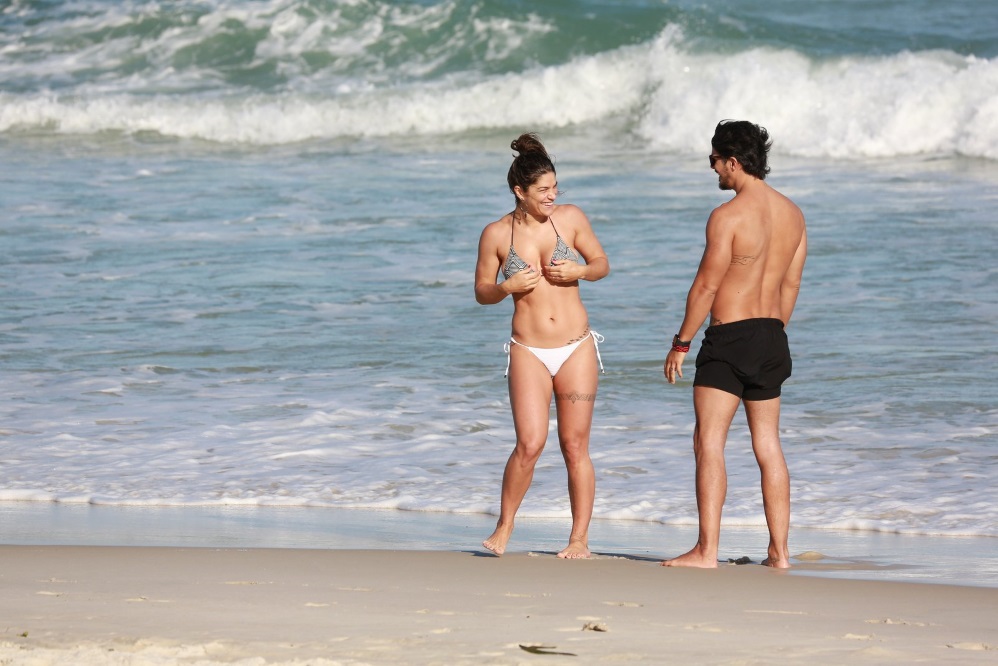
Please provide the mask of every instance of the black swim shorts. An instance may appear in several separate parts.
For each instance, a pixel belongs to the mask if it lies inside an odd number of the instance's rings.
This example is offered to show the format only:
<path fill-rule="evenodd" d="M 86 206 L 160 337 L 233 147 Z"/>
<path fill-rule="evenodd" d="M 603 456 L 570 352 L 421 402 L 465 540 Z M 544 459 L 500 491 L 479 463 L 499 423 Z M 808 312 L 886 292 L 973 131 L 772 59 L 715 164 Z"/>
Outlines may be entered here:
<path fill-rule="evenodd" d="M 788 342 L 781 320 L 765 318 L 745 320 L 708 327 L 696 360 L 696 370 L 694 386 L 705 386 L 719 389 L 749 401 L 769 400 L 780 396 L 782 383 L 791 375 L 792 365 Z"/>

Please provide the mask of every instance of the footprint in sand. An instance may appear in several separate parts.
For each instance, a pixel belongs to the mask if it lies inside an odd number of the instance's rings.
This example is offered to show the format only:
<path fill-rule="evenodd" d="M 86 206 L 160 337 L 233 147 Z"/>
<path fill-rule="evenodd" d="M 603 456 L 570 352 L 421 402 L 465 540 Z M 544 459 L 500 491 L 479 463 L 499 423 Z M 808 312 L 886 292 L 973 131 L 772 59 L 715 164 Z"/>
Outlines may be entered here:
<path fill-rule="evenodd" d="M 634 602 L 605 601 L 602 604 L 620 607 L 633 608 L 638 608 L 642 607 L 642 604 Z"/>
<path fill-rule="evenodd" d="M 887 618 L 883 619 L 874 619 L 866 620 L 866 623 L 872 624 L 901 625 L 922 627 L 931 626 L 927 623 L 909 621 L 902 619 L 898 619 Z"/>
<path fill-rule="evenodd" d="M 582 628 L 583 631 L 606 632 L 609 632 L 607 625 L 602 622 L 591 622 L 593 621 L 584 624 Z"/>
<path fill-rule="evenodd" d="M 763 610 L 747 609 L 743 612 L 748 613 L 768 614 L 785 615 L 806 615 L 807 613 L 803 611 L 772 610 Z"/>
<path fill-rule="evenodd" d="M 454 611 L 441 610 L 419 609 L 415 611 L 416 614 L 427 615 L 431 614 L 441 616 L 454 616 L 458 614 Z"/>
<path fill-rule="evenodd" d="M 687 630 L 692 630 L 704 632 L 709 633 L 723 633 L 724 630 L 718 627 L 706 625 L 687 625 L 683 628 Z"/>
<path fill-rule="evenodd" d="M 985 643 L 965 642 L 961 642 L 961 643 L 947 644 L 947 648 L 975 651 L 993 651 L 998 650 L 998 645 L 993 645 Z"/>

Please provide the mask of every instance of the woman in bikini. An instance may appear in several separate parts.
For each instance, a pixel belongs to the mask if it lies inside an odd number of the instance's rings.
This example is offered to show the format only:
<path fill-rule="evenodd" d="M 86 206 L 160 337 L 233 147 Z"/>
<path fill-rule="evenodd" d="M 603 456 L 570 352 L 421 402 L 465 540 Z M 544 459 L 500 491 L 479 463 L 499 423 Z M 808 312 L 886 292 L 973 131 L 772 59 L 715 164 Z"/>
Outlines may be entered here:
<path fill-rule="evenodd" d="M 551 398 L 555 398 L 559 443 L 567 468 L 569 497 L 573 522 L 568 546 L 558 553 L 558 558 L 589 558 L 588 531 L 595 497 L 595 475 L 589 452 L 589 438 L 601 364 L 597 344 L 602 338 L 589 328 L 588 316 L 579 294 L 579 280 L 596 281 L 609 274 L 609 262 L 585 214 L 575 205 L 555 205 L 558 191 L 555 167 L 535 134 L 524 134 L 510 144 L 517 154 L 507 174 L 508 186 L 515 198 L 514 210 L 486 226 L 480 238 L 475 281 L 476 300 L 481 304 L 496 304 L 512 294 L 514 307 L 507 368 L 509 392 L 517 444 L 506 464 L 502 483 L 501 508 L 496 530 L 482 545 L 498 555 L 503 555 L 513 529 L 515 515 L 532 481 L 535 465 L 547 441 Z M 500 271 L 506 279 L 496 283 Z"/>

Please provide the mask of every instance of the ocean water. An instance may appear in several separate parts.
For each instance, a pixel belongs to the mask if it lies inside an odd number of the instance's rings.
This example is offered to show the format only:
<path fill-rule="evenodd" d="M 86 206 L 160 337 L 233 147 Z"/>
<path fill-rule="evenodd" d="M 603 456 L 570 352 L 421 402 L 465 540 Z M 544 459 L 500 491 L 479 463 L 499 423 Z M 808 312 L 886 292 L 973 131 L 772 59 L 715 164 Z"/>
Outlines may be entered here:
<path fill-rule="evenodd" d="M 695 525 L 690 360 L 679 386 L 665 383 L 661 367 L 701 251 L 707 213 L 728 198 L 704 164 L 714 126 L 721 118 L 746 118 L 767 126 L 774 137 L 770 182 L 804 208 L 811 247 L 803 290 L 789 332 L 796 365 L 783 394 L 782 436 L 792 478 L 794 528 L 998 538 L 998 268 L 998 6 L 973 0 L 885 2 L 557 2 L 324 0 L 10 1 L 0 12 L 0 501 L 146 507 L 328 507 L 485 515 L 497 513 L 502 469 L 514 439 L 503 372 L 512 303 L 477 306 L 472 284 L 478 233 L 511 207 L 505 180 L 512 137 L 537 130 L 555 157 L 563 199 L 587 211 L 614 270 L 604 281 L 582 287 L 592 326 L 606 337 L 592 442 L 598 484 L 595 514 L 605 524 Z M 755 462 L 741 415 L 728 438 L 727 528 L 764 525 Z M 520 513 L 527 519 L 563 518 L 569 514 L 562 460 L 552 440 Z"/>

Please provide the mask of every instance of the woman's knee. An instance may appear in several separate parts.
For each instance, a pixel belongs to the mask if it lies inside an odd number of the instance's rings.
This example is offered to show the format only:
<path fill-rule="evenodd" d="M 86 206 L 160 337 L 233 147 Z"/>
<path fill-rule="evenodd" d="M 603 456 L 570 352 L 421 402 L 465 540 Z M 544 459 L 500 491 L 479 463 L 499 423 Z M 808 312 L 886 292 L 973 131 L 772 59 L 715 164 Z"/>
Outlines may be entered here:
<path fill-rule="evenodd" d="M 513 455 L 524 461 L 532 463 L 536 461 L 540 456 L 545 446 L 545 440 L 538 438 L 521 438 L 517 440 Z"/>
<path fill-rule="evenodd" d="M 589 438 L 587 434 L 583 433 L 575 433 L 577 434 L 559 435 L 559 441 L 560 447 L 566 462 L 570 464 L 574 463 L 583 462 L 589 459 Z"/>

